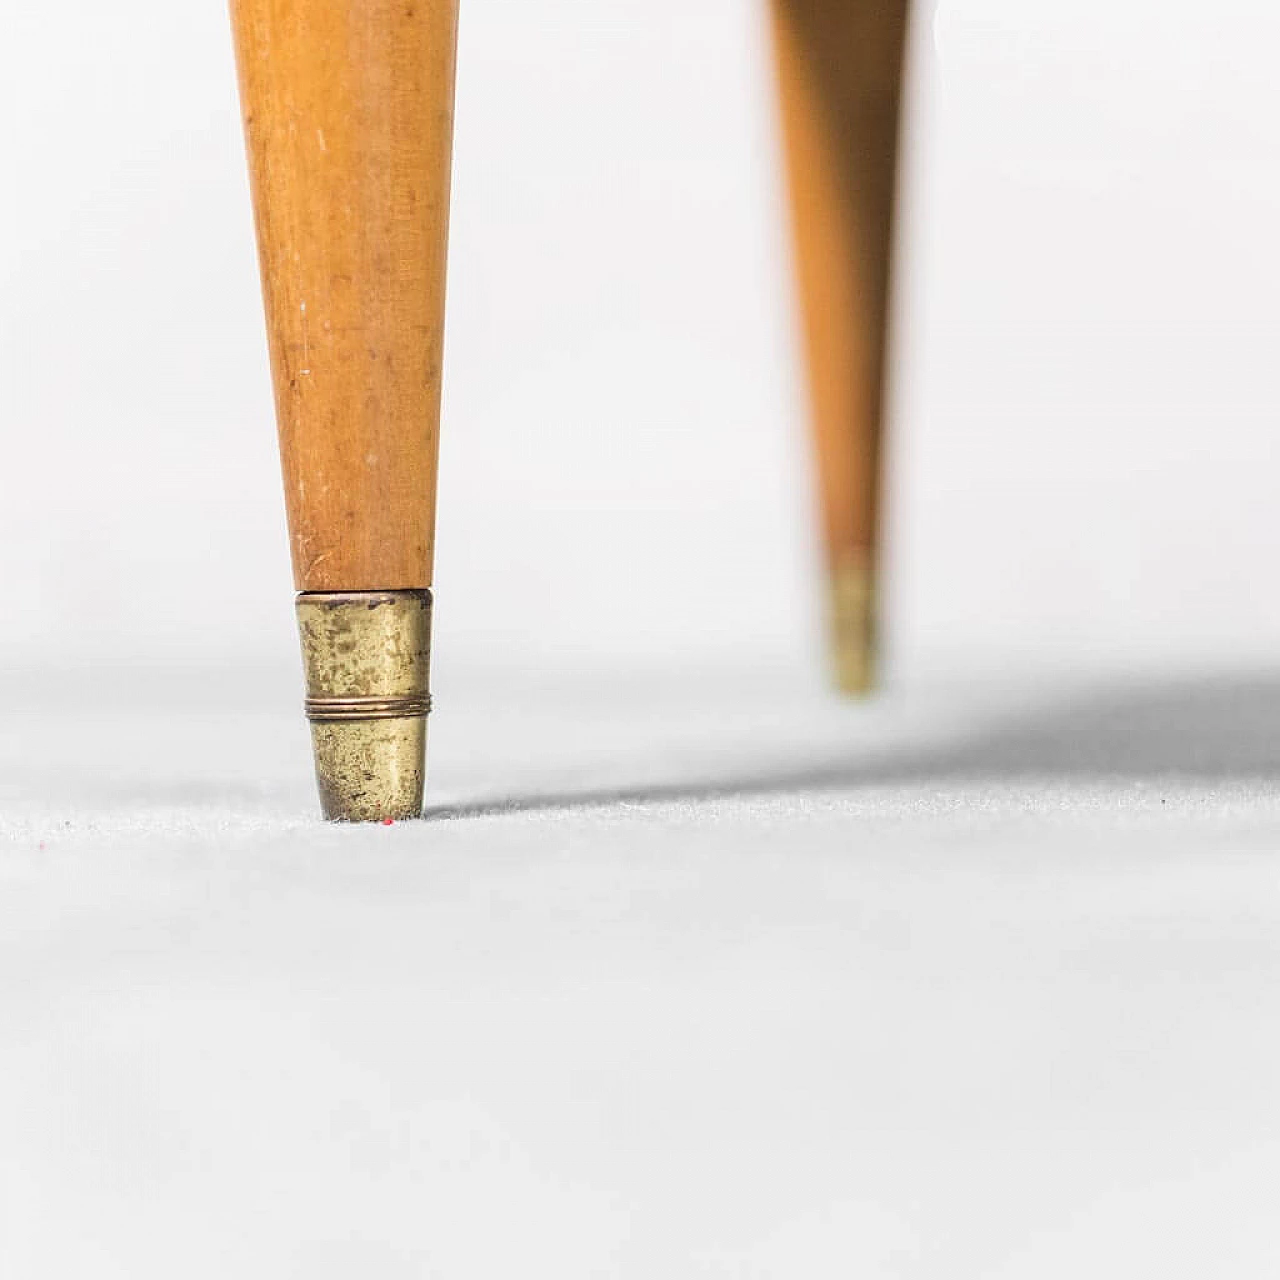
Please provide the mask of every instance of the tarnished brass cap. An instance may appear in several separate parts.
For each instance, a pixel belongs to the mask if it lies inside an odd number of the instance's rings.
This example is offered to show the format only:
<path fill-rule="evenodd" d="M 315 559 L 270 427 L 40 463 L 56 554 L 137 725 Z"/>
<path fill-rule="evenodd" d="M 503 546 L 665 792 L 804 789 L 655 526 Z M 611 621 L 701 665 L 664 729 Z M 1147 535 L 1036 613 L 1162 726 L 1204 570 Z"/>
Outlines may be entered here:
<path fill-rule="evenodd" d="M 425 591 L 303 593 L 296 602 L 306 681 L 306 712 L 311 724 L 317 778 L 324 817 L 331 820 L 362 822 L 421 817 L 424 796 L 426 725 L 430 708 L 429 677 L 432 593 Z"/>
<path fill-rule="evenodd" d="M 834 674 L 838 688 L 847 695 L 865 695 L 873 690 L 877 676 L 877 614 L 874 569 L 869 557 L 849 556 L 835 565 L 831 574 L 830 612 Z"/>

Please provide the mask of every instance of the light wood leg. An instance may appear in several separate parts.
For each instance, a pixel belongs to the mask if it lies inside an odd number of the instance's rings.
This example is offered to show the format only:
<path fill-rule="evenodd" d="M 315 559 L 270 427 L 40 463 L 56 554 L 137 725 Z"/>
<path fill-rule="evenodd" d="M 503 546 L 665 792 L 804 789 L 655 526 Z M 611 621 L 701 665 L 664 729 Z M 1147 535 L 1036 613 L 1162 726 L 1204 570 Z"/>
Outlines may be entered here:
<path fill-rule="evenodd" d="M 877 546 L 880 511 L 880 466 L 899 124 L 908 0 L 771 0 L 794 228 L 795 258 L 801 303 L 824 539 L 830 574 L 830 607 L 836 675 L 842 689 L 862 693 L 874 684 Z"/>
<path fill-rule="evenodd" d="M 231 0 L 263 285 L 292 553 L 320 787 L 326 815 L 354 819 L 413 816 L 421 812 L 428 642 L 432 572 L 457 11 L 457 0 Z"/>

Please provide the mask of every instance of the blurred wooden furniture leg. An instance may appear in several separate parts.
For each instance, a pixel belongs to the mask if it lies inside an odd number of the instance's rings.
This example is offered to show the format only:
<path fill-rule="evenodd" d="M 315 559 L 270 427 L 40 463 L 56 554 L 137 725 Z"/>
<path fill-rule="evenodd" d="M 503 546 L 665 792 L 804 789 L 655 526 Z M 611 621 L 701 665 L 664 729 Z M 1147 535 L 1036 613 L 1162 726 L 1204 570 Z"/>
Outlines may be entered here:
<path fill-rule="evenodd" d="M 866 692 L 874 681 L 880 464 L 890 287 L 890 264 L 908 0 L 771 0 L 793 215 L 796 266 L 801 300 L 824 536 L 830 572 L 830 608 L 836 673 L 840 686 L 848 692 Z"/>
<path fill-rule="evenodd" d="M 437 453 L 457 11 L 457 0 L 231 0 L 272 366 L 294 572 L 318 779 L 325 816 L 356 821 L 419 816 L 422 808 Z"/>

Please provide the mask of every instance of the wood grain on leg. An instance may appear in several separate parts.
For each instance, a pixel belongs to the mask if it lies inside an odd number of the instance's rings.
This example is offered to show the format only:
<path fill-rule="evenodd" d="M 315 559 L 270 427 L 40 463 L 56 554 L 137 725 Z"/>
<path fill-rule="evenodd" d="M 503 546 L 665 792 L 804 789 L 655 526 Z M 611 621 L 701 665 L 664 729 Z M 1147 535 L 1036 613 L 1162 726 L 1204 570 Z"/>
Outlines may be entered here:
<path fill-rule="evenodd" d="M 831 576 L 831 613 L 836 671 L 842 689 L 864 692 L 874 681 L 877 546 L 880 509 L 880 464 L 890 289 L 890 267 L 908 0 L 771 0 L 793 216 L 796 267 L 801 299 L 824 539 Z"/>
<path fill-rule="evenodd" d="M 231 0 L 235 32 L 296 584 L 299 591 L 423 589 L 431 583 L 457 13 L 456 0 Z"/>

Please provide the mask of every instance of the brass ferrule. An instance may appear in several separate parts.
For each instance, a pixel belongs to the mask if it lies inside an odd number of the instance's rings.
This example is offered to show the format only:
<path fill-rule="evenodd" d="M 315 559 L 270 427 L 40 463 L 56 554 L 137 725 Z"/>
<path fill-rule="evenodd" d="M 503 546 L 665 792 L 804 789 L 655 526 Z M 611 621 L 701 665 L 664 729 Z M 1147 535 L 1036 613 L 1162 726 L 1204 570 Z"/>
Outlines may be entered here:
<path fill-rule="evenodd" d="M 868 694 L 875 687 L 877 655 L 877 617 L 874 566 L 870 557 L 850 555 L 840 559 L 832 568 L 829 603 L 834 673 L 837 686 L 843 692 L 854 696 Z"/>
<path fill-rule="evenodd" d="M 429 675 L 432 596 L 428 590 L 300 594 L 296 604 L 306 680 L 306 713 L 311 724 L 316 771 L 323 813 L 328 820 L 363 822 L 420 818 L 424 800 L 426 720 L 430 708 Z"/>

